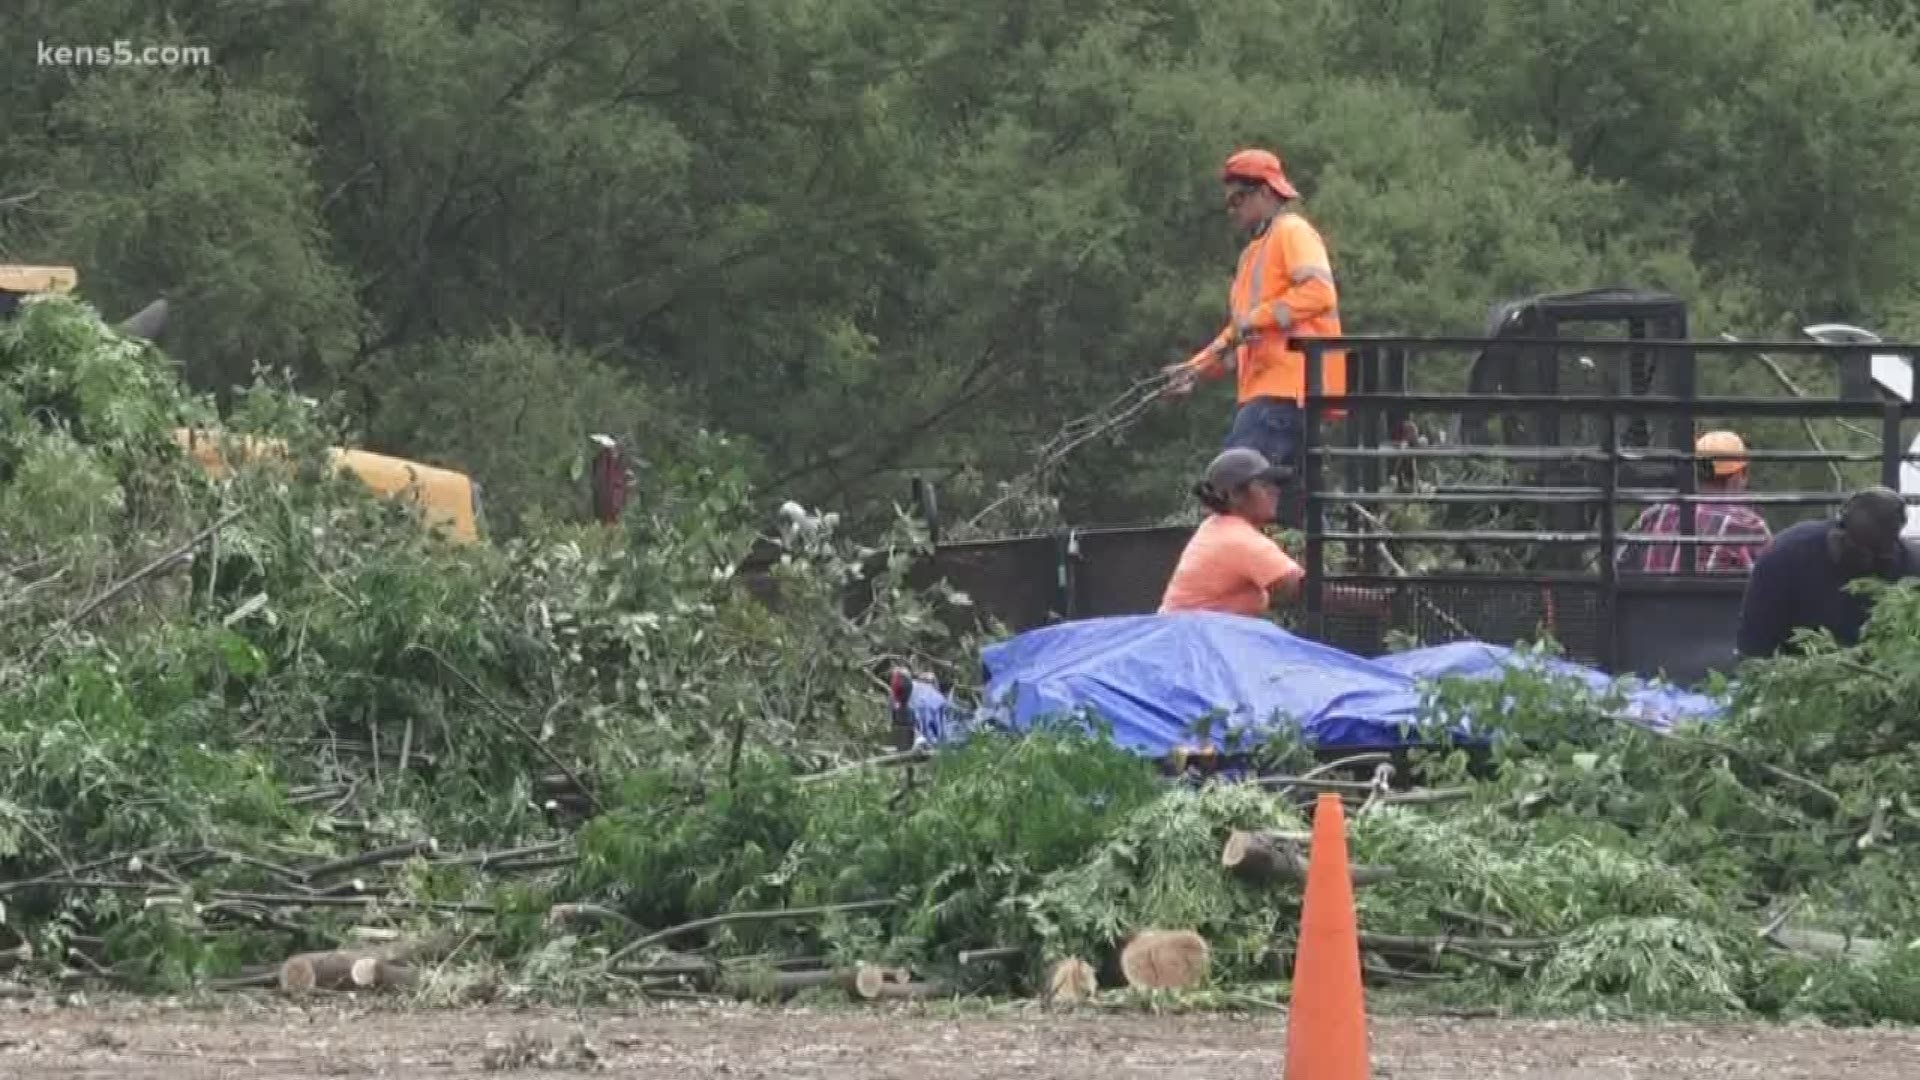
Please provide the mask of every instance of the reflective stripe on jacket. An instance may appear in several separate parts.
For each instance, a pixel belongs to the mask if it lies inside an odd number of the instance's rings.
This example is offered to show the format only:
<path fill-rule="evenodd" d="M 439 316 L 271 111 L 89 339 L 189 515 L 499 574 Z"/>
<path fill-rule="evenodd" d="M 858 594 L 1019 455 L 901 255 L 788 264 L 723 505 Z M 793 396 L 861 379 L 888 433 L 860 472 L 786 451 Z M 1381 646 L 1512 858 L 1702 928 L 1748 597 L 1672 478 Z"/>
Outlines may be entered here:
<path fill-rule="evenodd" d="M 1211 377 L 1223 374 L 1228 362 L 1238 370 L 1238 400 L 1242 403 L 1262 396 L 1303 402 L 1306 388 L 1304 353 L 1290 348 L 1290 336 L 1337 336 L 1342 333 L 1335 284 L 1324 242 L 1313 226 L 1297 213 L 1285 211 L 1275 217 L 1243 250 L 1230 294 L 1231 325 L 1216 338 L 1216 347 L 1224 344 L 1236 326 L 1244 339 L 1226 364 L 1217 359 L 1202 365 L 1200 373 Z M 1323 354 L 1322 392 L 1331 396 L 1343 395 L 1347 388 L 1347 359 L 1343 352 Z"/>

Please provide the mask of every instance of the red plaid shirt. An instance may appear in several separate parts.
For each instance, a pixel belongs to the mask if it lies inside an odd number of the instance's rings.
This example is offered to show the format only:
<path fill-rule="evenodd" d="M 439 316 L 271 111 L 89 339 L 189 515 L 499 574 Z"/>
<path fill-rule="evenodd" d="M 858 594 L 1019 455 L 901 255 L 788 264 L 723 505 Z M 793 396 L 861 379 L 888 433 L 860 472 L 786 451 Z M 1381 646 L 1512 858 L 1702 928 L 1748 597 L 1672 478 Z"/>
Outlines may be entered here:
<path fill-rule="evenodd" d="M 1736 573 L 1750 571 L 1757 557 L 1772 537 L 1764 518 L 1750 507 L 1731 503 L 1695 504 L 1694 533 L 1701 538 L 1748 537 L 1745 542 L 1707 545 L 1698 549 L 1696 568 L 1703 573 Z M 1682 544 L 1652 544 L 1641 541 L 1624 544 L 1619 556 L 1621 568 L 1651 573 L 1681 573 L 1685 565 Z M 1629 531 L 1648 534 L 1677 535 L 1681 532 L 1680 503 L 1667 503 L 1648 508 L 1636 520 Z"/>

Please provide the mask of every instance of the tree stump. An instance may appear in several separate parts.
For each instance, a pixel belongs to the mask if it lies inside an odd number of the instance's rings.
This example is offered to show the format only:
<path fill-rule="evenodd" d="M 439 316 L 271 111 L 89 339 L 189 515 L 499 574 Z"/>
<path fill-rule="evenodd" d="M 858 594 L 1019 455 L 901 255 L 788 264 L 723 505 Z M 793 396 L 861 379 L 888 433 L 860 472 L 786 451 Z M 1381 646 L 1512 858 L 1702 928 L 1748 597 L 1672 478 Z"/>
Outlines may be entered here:
<path fill-rule="evenodd" d="M 1098 979 L 1094 967 L 1085 960 L 1075 957 L 1069 957 L 1056 962 L 1049 972 L 1046 989 L 1047 1001 L 1061 1003 L 1078 1003 L 1090 999 L 1098 990 Z"/>
<path fill-rule="evenodd" d="M 1146 930 L 1134 935 L 1123 948 L 1120 961 L 1123 974 L 1130 986 L 1141 989 L 1179 990 L 1194 987 L 1206 979 L 1210 966 L 1210 948 L 1202 936 L 1192 930 Z"/>

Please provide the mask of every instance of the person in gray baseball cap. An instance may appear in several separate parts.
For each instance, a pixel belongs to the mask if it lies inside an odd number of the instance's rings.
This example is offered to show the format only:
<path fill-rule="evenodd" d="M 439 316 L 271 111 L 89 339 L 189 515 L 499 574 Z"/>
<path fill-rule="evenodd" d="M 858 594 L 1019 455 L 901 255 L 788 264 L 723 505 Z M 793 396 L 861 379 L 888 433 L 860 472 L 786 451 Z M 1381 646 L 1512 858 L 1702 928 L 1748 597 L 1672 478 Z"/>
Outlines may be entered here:
<path fill-rule="evenodd" d="M 1273 464 L 1257 450 L 1239 447 L 1226 450 L 1214 458 L 1193 493 L 1209 513 L 1187 544 L 1164 592 L 1160 613 L 1207 611 L 1255 617 L 1263 616 L 1275 602 L 1297 601 L 1305 572 L 1263 529 L 1277 520 L 1282 487 L 1292 471 Z M 1374 591 L 1329 589 L 1329 606 L 1375 614 L 1386 605 L 1385 594 Z"/>
<path fill-rule="evenodd" d="M 1860 490 L 1849 497 L 1836 519 L 1802 522 L 1779 533 L 1754 564 L 1743 601 L 1737 640 L 1738 651 L 1744 657 L 1763 657 L 1791 651 L 1792 635 L 1798 629 L 1827 629 L 1842 646 L 1854 646 L 1871 611 L 1871 601 L 1847 587 L 1854 580 L 1873 576 L 1892 583 L 1920 573 L 1920 559 L 1901 537 L 1907 511 L 1903 496 L 1889 488 L 1876 486 Z"/>

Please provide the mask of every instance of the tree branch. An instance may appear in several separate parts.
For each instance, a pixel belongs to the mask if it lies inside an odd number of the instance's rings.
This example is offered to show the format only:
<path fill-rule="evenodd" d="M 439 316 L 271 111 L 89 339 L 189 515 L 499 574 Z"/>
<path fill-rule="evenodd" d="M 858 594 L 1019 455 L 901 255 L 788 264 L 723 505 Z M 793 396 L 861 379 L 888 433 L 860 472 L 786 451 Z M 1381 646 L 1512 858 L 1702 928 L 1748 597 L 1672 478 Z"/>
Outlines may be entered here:
<path fill-rule="evenodd" d="M 893 906 L 895 902 L 889 898 L 809 907 L 726 913 L 697 920 L 656 932 L 631 942 L 617 950 L 599 965 L 602 969 L 609 968 L 621 960 L 647 946 L 700 930 L 738 922 L 770 921 L 881 909 Z"/>

